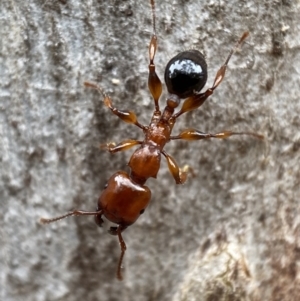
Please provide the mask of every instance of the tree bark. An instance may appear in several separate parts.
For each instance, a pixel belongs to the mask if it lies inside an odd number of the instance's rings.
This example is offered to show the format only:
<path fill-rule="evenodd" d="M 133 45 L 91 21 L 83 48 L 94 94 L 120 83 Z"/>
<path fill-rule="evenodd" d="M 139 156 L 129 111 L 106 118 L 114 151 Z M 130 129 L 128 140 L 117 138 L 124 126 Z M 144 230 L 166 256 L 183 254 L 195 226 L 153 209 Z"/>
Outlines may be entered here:
<path fill-rule="evenodd" d="M 110 225 L 106 220 L 104 229 L 97 228 L 91 217 L 72 217 L 47 226 L 39 224 L 39 217 L 54 217 L 73 209 L 94 210 L 99 196 L 108 178 L 117 170 L 126 170 L 131 151 L 111 155 L 98 146 L 108 142 L 144 138 L 140 130 L 117 119 L 102 103 L 103 97 L 93 90 L 83 87 L 84 80 L 95 81 L 111 96 L 116 107 L 135 111 L 141 124 L 149 123 L 154 106 L 147 87 L 148 65 L 148 47 L 152 31 L 149 1 L 84 1 L 72 0 L 40 1 L 0 0 L 0 120 L 1 153 L 0 273 L 1 277 L 0 300 L 15 301 L 140 300 L 297 300 L 300 293 L 299 275 L 300 199 L 299 171 L 300 153 L 299 117 L 300 81 L 299 23 L 300 5 L 298 1 L 195 1 L 169 0 L 156 2 L 158 50 L 155 60 L 158 74 L 163 81 L 164 67 L 173 56 L 184 49 L 195 48 L 205 53 L 208 65 L 208 87 L 212 85 L 216 72 L 242 33 L 248 29 L 250 36 L 231 60 L 224 81 L 202 107 L 181 117 L 173 133 L 192 127 L 205 132 L 218 132 L 226 130 L 259 132 L 266 138 L 262 141 L 244 136 L 237 136 L 229 139 L 192 142 L 172 141 L 165 149 L 182 166 L 187 164 L 193 168 L 185 185 L 176 185 L 164 160 L 156 180 L 150 179 L 147 183 L 152 192 L 151 204 L 137 222 L 123 233 L 127 248 L 124 260 L 124 281 L 119 283 L 114 277 L 120 252 L 117 237 L 106 234 Z M 166 95 L 165 91 L 160 103 L 163 108 Z"/>

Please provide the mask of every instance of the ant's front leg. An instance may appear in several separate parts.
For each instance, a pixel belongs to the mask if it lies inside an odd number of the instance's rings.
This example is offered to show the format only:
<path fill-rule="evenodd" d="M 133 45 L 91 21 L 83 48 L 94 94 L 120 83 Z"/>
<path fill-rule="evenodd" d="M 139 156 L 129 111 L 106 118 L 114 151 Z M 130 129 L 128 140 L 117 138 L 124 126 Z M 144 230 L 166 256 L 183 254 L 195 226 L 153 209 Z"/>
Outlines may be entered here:
<path fill-rule="evenodd" d="M 127 123 L 133 124 L 144 130 L 147 128 L 141 124 L 137 121 L 137 117 L 135 113 L 132 111 L 126 110 L 122 111 L 113 106 L 111 98 L 96 84 L 91 82 L 84 82 L 84 85 L 91 88 L 96 89 L 99 93 L 103 95 L 104 99 L 103 101 L 105 105 L 106 106 L 110 109 L 112 113 L 119 117 L 122 120 Z"/>
<path fill-rule="evenodd" d="M 213 134 L 211 133 L 204 133 L 194 129 L 187 129 L 182 131 L 179 135 L 170 137 L 171 140 L 177 140 L 179 139 L 192 141 L 190 140 L 199 140 L 212 138 L 225 139 L 231 137 L 229 136 L 238 135 L 246 135 L 251 136 L 258 139 L 263 139 L 265 138 L 261 135 L 253 132 L 241 132 L 225 131 Z"/>
<path fill-rule="evenodd" d="M 153 98 L 155 106 L 155 113 L 160 114 L 159 106 L 158 102 L 162 92 L 162 84 L 157 74 L 156 75 L 154 60 L 155 55 L 157 48 L 157 38 L 156 34 L 155 15 L 155 8 L 154 1 L 152 0 L 150 2 L 151 6 L 153 31 L 151 39 L 149 45 L 149 66 L 148 87 Z"/>

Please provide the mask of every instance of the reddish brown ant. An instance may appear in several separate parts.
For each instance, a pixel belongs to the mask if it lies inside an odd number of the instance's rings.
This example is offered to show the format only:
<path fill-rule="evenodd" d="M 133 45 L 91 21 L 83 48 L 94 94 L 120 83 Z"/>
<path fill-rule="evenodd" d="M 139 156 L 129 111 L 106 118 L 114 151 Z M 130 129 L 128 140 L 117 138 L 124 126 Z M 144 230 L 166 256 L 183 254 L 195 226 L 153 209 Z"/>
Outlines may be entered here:
<path fill-rule="evenodd" d="M 128 164 L 130 168 L 130 173 L 119 171 L 112 175 L 100 197 L 96 211 L 88 211 L 76 210 L 55 218 L 48 219 L 41 218 L 42 223 L 50 223 L 74 215 L 94 215 L 96 224 L 101 227 L 103 223 L 102 215 L 119 226 L 110 228 L 109 233 L 118 236 L 121 250 L 117 271 L 117 278 L 122 280 L 121 268 L 126 246 L 121 234 L 128 226 L 132 225 L 145 210 L 150 201 L 151 195 L 150 189 L 144 185 L 149 177 L 155 178 L 160 168 L 161 154 L 166 158 L 170 172 L 178 185 L 185 182 L 187 177 L 187 171 L 180 169 L 174 159 L 162 149 L 168 141 L 180 139 L 187 140 L 198 140 L 212 138 L 227 138 L 233 135 L 249 135 L 260 139 L 264 137 L 255 133 L 226 131 L 213 134 L 209 133 L 204 133 L 194 129 L 186 129 L 176 136 L 170 135 L 178 117 L 184 113 L 194 110 L 201 106 L 223 80 L 228 63 L 232 55 L 248 36 L 248 32 L 243 33 L 236 45 L 231 50 L 226 60 L 217 73 L 212 87 L 201 93 L 200 92 L 207 80 L 207 66 L 204 55 L 196 50 L 192 50 L 181 52 L 169 61 L 166 67 L 164 77 L 168 92 L 165 109 L 161 113 L 158 102 L 162 92 L 162 84 L 155 70 L 154 58 L 157 48 L 157 40 L 155 22 L 155 0 L 150 0 L 153 25 L 153 32 L 149 46 L 149 69 L 148 86 L 154 101 L 155 109 L 149 126 L 145 126 L 139 123 L 134 112 L 125 110 L 121 111 L 113 106 L 111 98 L 103 92 L 101 88 L 94 83 L 84 82 L 85 86 L 98 90 L 104 96 L 104 104 L 123 121 L 133 124 L 142 129 L 145 136 L 143 141 L 133 140 L 125 140 L 117 145 L 107 144 L 107 150 L 112 153 L 126 150 L 137 145 L 141 145 L 133 154 Z M 178 113 L 173 112 L 179 106 L 181 99 L 186 99 Z"/>

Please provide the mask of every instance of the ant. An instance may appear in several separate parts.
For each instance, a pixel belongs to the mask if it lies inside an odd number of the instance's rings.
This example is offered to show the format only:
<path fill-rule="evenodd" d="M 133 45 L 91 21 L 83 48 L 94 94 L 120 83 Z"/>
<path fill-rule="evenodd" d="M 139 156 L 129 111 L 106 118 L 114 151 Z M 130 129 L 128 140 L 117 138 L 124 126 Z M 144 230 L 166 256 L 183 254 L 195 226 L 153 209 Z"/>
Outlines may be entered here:
<path fill-rule="evenodd" d="M 116 145 L 111 143 L 106 145 L 106 149 L 112 153 L 123 151 L 139 145 L 132 155 L 128 164 L 131 172 L 119 171 L 110 177 L 99 199 L 96 211 L 75 210 L 55 218 L 40 218 L 41 223 L 46 224 L 60 220 L 69 216 L 93 215 L 97 225 L 101 227 L 103 223 L 102 215 L 111 222 L 119 226 L 109 228 L 109 234 L 118 236 L 121 252 L 117 268 L 117 278 L 122 281 L 122 275 L 121 271 L 123 258 L 126 250 L 126 245 L 121 234 L 126 228 L 135 223 L 139 216 L 143 214 L 151 199 L 151 191 L 144 183 L 151 177 L 156 178 L 160 167 L 161 155 L 165 157 L 170 172 L 177 184 L 182 184 L 186 181 L 188 169 L 180 169 L 173 157 L 164 151 L 165 144 L 172 140 L 197 140 L 215 138 L 224 139 L 234 135 L 247 135 L 260 139 L 264 139 L 261 135 L 250 132 L 239 132 L 225 131 L 217 133 L 204 133 L 194 129 L 183 130 L 179 135 L 173 136 L 171 134 L 178 117 L 185 113 L 196 109 L 201 106 L 220 84 L 224 78 L 228 63 L 232 55 L 248 36 L 249 32 L 244 32 L 236 44 L 229 53 L 225 62 L 217 72 L 213 85 L 204 92 L 200 93 L 207 80 L 207 66 L 204 55 L 197 50 L 190 50 L 179 53 L 169 61 L 165 69 L 164 77 L 168 92 L 165 109 L 161 111 L 159 105 L 159 99 L 162 93 L 162 84 L 155 70 L 154 58 L 157 48 L 155 5 L 155 0 L 150 0 L 152 16 L 153 31 L 149 46 L 149 69 L 148 86 L 154 102 L 155 109 L 149 125 L 145 126 L 139 123 L 134 112 L 126 110 L 122 111 L 113 106 L 111 98 L 96 84 L 87 81 L 83 85 L 96 89 L 103 97 L 105 106 L 109 108 L 111 112 L 125 122 L 133 124 L 141 129 L 144 134 L 144 140 L 125 140 Z M 179 111 L 175 113 L 175 109 L 179 106 L 181 99 L 185 100 Z"/>

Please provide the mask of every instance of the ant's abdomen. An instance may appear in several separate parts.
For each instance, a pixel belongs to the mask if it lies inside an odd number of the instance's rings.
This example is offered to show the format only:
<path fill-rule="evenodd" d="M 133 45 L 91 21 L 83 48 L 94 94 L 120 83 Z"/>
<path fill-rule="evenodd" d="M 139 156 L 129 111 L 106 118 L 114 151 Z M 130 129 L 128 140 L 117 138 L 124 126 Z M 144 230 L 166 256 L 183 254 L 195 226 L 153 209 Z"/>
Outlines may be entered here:
<path fill-rule="evenodd" d="M 107 185 L 105 189 L 102 193 L 99 199 L 98 204 L 98 210 L 102 209 L 105 217 L 111 222 L 125 226 L 128 226 L 134 223 L 137 219 L 144 211 L 148 205 L 151 197 L 151 193 L 150 189 L 146 186 L 139 185 L 132 181 L 132 180 L 126 172 L 122 171 L 119 171 L 109 178 Z"/>

